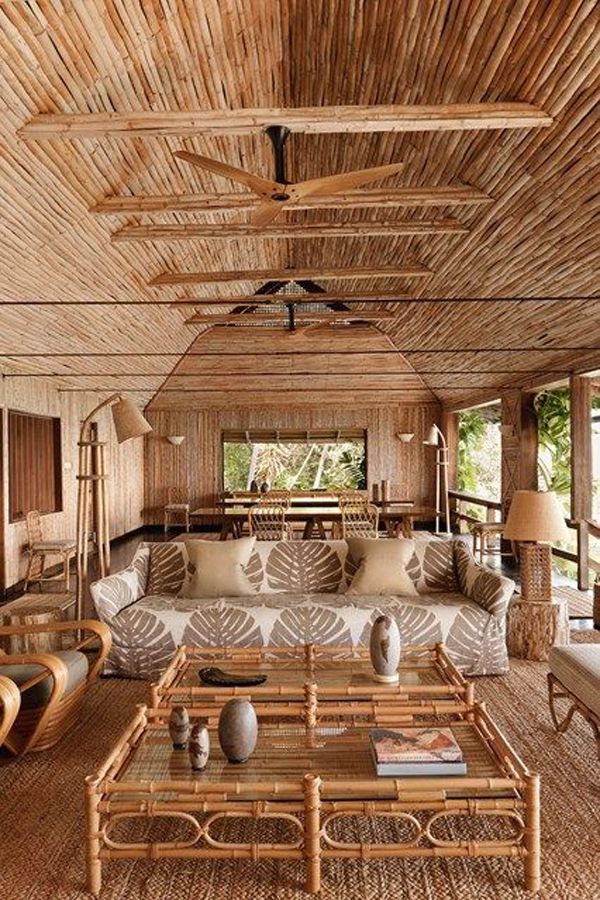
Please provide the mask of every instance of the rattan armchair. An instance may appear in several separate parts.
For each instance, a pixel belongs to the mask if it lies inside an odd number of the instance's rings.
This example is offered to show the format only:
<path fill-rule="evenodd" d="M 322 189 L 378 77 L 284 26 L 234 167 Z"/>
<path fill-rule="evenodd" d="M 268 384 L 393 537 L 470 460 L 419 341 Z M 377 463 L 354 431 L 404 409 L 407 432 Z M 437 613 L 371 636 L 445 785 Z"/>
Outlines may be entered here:
<path fill-rule="evenodd" d="M 286 506 L 279 504 L 259 505 L 250 508 L 248 515 L 249 534 L 256 536 L 257 540 L 276 541 L 293 539 L 291 524 L 286 521 Z"/>
<path fill-rule="evenodd" d="M 69 649 L 50 653 L 31 653 L 11 655 L 0 653 L 0 674 L 14 683 L 20 695 L 20 708 L 10 729 L 1 742 L 12 754 L 19 755 L 29 750 L 45 750 L 57 743 L 79 718 L 86 691 L 91 683 L 101 671 L 111 645 L 111 635 L 107 625 L 96 620 L 82 620 L 34 625 L 14 625 L 0 626 L 0 636 L 23 635 L 34 633 L 74 633 L 74 640 Z M 88 661 L 88 653 L 80 652 L 88 648 L 94 655 Z"/>
<path fill-rule="evenodd" d="M 362 501 L 350 502 L 340 504 L 342 519 L 342 535 L 343 539 L 350 537 L 377 538 L 379 535 L 379 511 L 377 507 L 363 500 Z"/>
<path fill-rule="evenodd" d="M 21 700 L 21 695 L 19 690 L 15 683 L 9 678 L 0 675 L 0 747 L 2 746 L 6 737 L 11 730 L 19 711 Z"/>
<path fill-rule="evenodd" d="M 288 490 L 270 490 L 270 491 L 260 494 L 258 500 L 258 504 L 261 506 L 269 506 L 280 505 L 289 508 L 291 504 L 291 492 Z"/>

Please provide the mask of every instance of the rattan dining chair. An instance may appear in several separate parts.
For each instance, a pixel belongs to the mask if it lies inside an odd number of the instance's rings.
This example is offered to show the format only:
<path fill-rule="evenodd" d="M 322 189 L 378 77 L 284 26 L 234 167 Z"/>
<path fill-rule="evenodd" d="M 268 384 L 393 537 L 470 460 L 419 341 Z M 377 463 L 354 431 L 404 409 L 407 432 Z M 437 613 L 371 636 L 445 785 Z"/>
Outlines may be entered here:
<path fill-rule="evenodd" d="M 291 504 L 291 492 L 288 490 L 271 490 L 260 495 L 258 499 L 258 504 L 262 506 L 266 506 L 281 505 L 285 508 L 289 508 Z"/>
<path fill-rule="evenodd" d="M 44 540 L 40 513 L 36 509 L 27 513 L 26 520 L 27 535 L 28 541 L 26 549 L 28 561 L 24 590 L 28 592 L 30 583 L 37 583 L 41 586 L 42 582 L 51 581 L 64 581 L 64 591 L 68 593 L 70 579 L 69 570 L 70 560 L 76 556 L 76 539 L 64 539 Z M 60 557 L 62 564 L 62 571 L 57 575 L 49 575 L 45 574 L 46 557 Z"/>
<path fill-rule="evenodd" d="M 350 502 L 341 505 L 342 525 L 342 538 L 354 537 L 375 538 L 379 537 L 379 511 L 377 507 L 367 502 L 364 499 L 360 502 L 356 501 L 352 503 Z"/>
<path fill-rule="evenodd" d="M 12 625 L 0 626 L 0 638 L 16 635 L 22 636 L 35 633 L 73 633 L 75 639 L 69 649 L 45 653 L 6 654 L 0 651 L 0 677 L 10 680 L 18 690 L 20 697 L 20 707 L 12 725 L 0 743 L 16 756 L 29 750 L 40 751 L 52 747 L 72 727 L 79 717 L 88 687 L 101 671 L 111 645 L 111 632 L 106 624 L 96 620 L 76 621 L 46 623 L 38 625 Z"/>
<path fill-rule="evenodd" d="M 275 504 L 267 505 L 260 504 L 249 509 L 248 516 L 248 522 L 249 534 L 259 540 L 271 541 L 292 540 L 293 536 L 291 524 L 286 521 L 286 507 L 281 504 Z"/>

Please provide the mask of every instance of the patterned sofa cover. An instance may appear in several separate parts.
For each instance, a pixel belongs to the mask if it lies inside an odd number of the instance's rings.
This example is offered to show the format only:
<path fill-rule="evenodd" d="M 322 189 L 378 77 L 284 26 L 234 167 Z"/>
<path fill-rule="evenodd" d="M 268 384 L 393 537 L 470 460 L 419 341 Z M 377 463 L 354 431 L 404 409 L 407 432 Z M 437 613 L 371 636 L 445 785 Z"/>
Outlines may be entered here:
<path fill-rule="evenodd" d="M 113 641 L 106 671 L 113 674 L 154 680 L 166 666 L 178 646 L 288 646 L 311 641 L 327 645 L 368 645 L 371 622 L 383 611 L 396 617 L 404 643 L 446 642 L 450 656 L 461 669 L 470 675 L 501 674 L 508 668 L 505 634 L 506 613 L 515 582 L 476 564 L 464 542 L 425 536 L 414 539 L 414 550 L 408 570 L 419 595 L 410 597 L 353 595 L 344 593 L 357 567 L 345 541 L 303 541 L 257 542 L 246 571 L 254 593 L 241 597 L 191 600 L 177 597 L 190 567 L 185 542 L 141 543 L 128 569 L 93 583 L 91 593 L 100 619 L 110 625 Z"/>

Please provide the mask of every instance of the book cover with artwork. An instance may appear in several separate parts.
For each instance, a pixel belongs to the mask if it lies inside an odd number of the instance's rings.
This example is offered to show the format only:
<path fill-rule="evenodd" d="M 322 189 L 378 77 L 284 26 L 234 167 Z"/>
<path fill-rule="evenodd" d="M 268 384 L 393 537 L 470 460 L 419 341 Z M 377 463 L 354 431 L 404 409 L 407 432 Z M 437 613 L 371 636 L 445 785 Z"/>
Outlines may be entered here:
<path fill-rule="evenodd" d="M 461 749 L 450 728 L 438 727 L 408 727 L 395 729 L 377 728 L 370 731 L 371 748 L 378 775 L 427 775 L 466 774 L 466 767 Z"/>

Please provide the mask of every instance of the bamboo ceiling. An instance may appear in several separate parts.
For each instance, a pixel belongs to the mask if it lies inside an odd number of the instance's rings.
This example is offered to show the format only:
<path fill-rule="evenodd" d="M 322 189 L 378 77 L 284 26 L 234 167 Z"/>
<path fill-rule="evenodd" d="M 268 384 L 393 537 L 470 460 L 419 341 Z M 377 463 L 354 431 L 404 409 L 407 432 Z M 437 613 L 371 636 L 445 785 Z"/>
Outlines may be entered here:
<path fill-rule="evenodd" d="M 427 0 L 419 4 L 384 0 L 205 0 L 191 4 L 182 0 L 34 0 L 0 4 L 0 304 L 0 362 L 28 375 L 59 374 L 66 390 L 131 390 L 138 402 L 164 406 L 197 403 L 371 404 L 439 398 L 449 406 L 497 396 L 503 386 L 558 380 L 572 369 L 600 366 L 600 302 L 597 297 L 600 272 L 598 114 L 600 75 L 600 11 L 596 0 L 514 0 Z M 276 225 L 357 224 L 391 224 L 455 219 L 462 227 L 454 232 L 344 236 L 180 238 L 185 226 L 247 223 L 249 210 L 163 208 L 152 198 L 243 193 L 232 181 L 194 169 L 171 155 L 178 148 L 200 153 L 273 178 L 273 155 L 266 136 L 259 134 L 19 137 L 18 132 L 39 113 L 91 113 L 320 107 L 335 105 L 511 103 L 531 104 L 553 120 L 551 126 L 513 129 L 291 134 L 287 147 L 288 172 L 294 181 L 403 160 L 401 174 L 368 189 L 400 197 L 403 206 L 332 209 L 325 204 L 282 214 Z M 377 325 L 332 326 L 292 335 L 256 328 L 214 328 L 183 324 L 195 307 L 170 308 L 170 301 L 192 298 L 217 300 L 201 312 L 228 312 L 227 298 L 256 292 L 261 281 L 150 285 L 160 274 L 289 269 L 309 270 L 313 282 L 333 292 L 397 293 L 379 305 L 396 316 Z M 178 240 L 167 227 L 160 240 L 110 241 L 121 229 L 180 225 Z M 144 211 L 110 211 L 113 198 L 150 198 Z M 439 196 L 420 206 L 423 188 L 435 188 Z M 318 275 L 324 269 L 342 270 L 343 278 Z"/>

